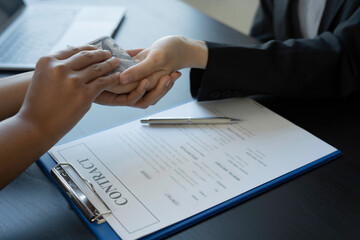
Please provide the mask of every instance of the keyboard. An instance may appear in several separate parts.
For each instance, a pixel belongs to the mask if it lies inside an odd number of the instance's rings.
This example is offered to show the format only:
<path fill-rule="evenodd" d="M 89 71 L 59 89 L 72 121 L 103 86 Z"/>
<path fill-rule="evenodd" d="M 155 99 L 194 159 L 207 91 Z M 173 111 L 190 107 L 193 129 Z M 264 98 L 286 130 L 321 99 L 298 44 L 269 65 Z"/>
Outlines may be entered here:
<path fill-rule="evenodd" d="M 43 56 L 49 53 L 56 43 L 67 30 L 74 20 L 79 10 L 75 9 L 35 9 L 29 9 L 26 10 L 17 22 L 6 31 L 0 38 L 0 63 L 31 64 L 35 64 L 41 56 Z"/>

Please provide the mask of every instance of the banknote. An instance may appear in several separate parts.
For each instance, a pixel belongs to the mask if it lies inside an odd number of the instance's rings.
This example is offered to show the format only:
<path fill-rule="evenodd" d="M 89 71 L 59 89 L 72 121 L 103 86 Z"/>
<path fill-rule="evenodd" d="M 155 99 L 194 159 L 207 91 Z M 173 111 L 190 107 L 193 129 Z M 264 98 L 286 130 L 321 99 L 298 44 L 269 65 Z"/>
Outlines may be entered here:
<path fill-rule="evenodd" d="M 108 36 L 104 36 L 90 42 L 89 44 L 92 45 L 96 46 L 98 49 L 109 50 L 114 57 L 118 58 L 120 63 L 118 67 L 112 72 L 118 72 L 122 73 L 124 71 L 128 68 L 136 64 L 136 62 L 132 57 L 128 55 L 126 51 L 119 46 L 115 41 L 115 40 Z"/>

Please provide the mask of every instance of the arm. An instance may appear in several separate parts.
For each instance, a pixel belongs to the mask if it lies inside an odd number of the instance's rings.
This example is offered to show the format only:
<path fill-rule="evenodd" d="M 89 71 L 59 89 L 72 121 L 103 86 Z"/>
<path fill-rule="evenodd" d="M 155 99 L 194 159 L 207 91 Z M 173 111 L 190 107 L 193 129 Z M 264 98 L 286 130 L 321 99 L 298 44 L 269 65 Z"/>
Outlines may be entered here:
<path fill-rule="evenodd" d="M 131 106 L 145 108 L 151 104 L 155 103 L 171 88 L 174 81 L 180 76 L 177 72 L 162 77 L 156 87 L 146 93 L 149 82 L 148 78 L 141 80 L 134 89 L 129 92 L 123 90 L 123 94 L 116 94 L 106 91 L 119 84 L 119 73 L 105 75 L 114 70 L 119 63 L 117 59 L 111 57 L 109 52 L 97 50 L 92 46 L 85 46 L 80 48 L 68 49 L 49 57 L 42 57 L 37 64 L 35 71 L 6 78 L 0 80 L 0 107 L 3 121 L 0 121 L 0 190 L 4 187 L 50 148 L 76 124 L 89 109 L 93 101 L 102 104 Z"/>
<path fill-rule="evenodd" d="M 20 74 L 13 76 L 0 79 L 0 121 L 7 118 L 12 116 L 17 113 L 21 106 L 23 101 L 29 84 L 33 74 L 33 72 L 28 72 L 26 73 Z"/>
<path fill-rule="evenodd" d="M 360 39 L 360 8 L 357 8 L 349 18 L 338 25 L 333 32 L 325 32 L 313 39 L 291 39 L 284 41 L 278 41 L 272 40 L 258 46 L 248 47 L 233 46 L 223 44 L 207 43 L 209 50 L 209 59 L 206 71 L 195 70 L 191 71 L 192 83 L 198 81 L 202 83 L 198 86 L 192 86 L 192 95 L 200 100 L 218 99 L 256 94 L 268 94 L 292 97 L 346 97 L 359 90 L 359 77 L 360 47 L 356 39 Z"/>
<path fill-rule="evenodd" d="M 138 65 L 127 70 L 123 74 L 120 81 L 124 83 L 129 83 L 147 76 L 155 79 L 162 75 L 184 67 L 192 67 L 191 76 L 191 94 L 199 100 L 208 100 L 243 96 L 255 94 L 268 94 L 295 97 L 344 97 L 352 94 L 360 89 L 359 78 L 360 46 L 357 41 L 360 37 L 360 8 L 356 8 L 350 16 L 339 24 L 333 32 L 325 32 L 314 39 L 291 39 L 283 41 L 272 40 L 260 45 L 249 47 L 212 43 L 208 42 L 205 46 L 202 42 L 180 37 L 169 37 L 158 40 L 153 45 L 138 56 L 141 61 Z M 271 38 L 272 34 L 271 24 L 266 24 L 264 31 L 254 30 L 254 36 L 265 39 Z M 271 1 L 265 1 L 269 6 L 263 9 L 264 14 L 269 17 L 269 10 Z"/>
<path fill-rule="evenodd" d="M 115 69 L 118 64 L 118 60 L 111 57 L 109 52 L 95 50 L 93 46 L 87 46 L 80 48 L 68 49 L 53 56 L 41 58 L 37 65 L 20 111 L 13 116 L 0 122 L 0 190 L 7 184 L 43 154 L 74 126 L 89 109 L 93 100 L 109 87 L 113 86 L 119 82 L 119 74 L 113 74 L 105 77 L 101 77 Z M 13 78 L 18 80 L 13 84 L 4 84 L 5 95 L 11 92 L 16 95 L 16 88 L 20 91 L 19 97 L 12 98 L 13 107 L 8 107 L 12 111 L 18 108 L 29 80 L 30 75 L 23 75 Z"/>

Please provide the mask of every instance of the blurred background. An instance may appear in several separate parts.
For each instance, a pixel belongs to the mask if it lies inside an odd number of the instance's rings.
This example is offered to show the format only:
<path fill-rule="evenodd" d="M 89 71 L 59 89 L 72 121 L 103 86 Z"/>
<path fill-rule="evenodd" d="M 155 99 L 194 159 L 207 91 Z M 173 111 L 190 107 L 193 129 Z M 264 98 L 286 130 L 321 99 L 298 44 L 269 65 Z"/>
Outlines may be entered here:
<path fill-rule="evenodd" d="M 260 0 L 182 0 L 191 5 L 204 13 L 209 16 L 233 28 L 246 34 L 249 33 L 256 10 Z"/>

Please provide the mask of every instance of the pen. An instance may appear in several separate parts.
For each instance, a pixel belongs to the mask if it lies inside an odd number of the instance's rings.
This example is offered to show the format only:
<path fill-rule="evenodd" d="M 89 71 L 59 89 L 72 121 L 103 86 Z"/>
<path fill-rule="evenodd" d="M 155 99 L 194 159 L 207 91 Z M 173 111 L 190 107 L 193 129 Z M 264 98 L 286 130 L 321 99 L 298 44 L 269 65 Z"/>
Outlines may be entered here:
<path fill-rule="evenodd" d="M 144 124 L 154 125 L 158 125 L 179 124 L 227 124 L 236 123 L 242 120 L 238 119 L 237 119 L 225 117 L 210 117 L 198 118 L 184 117 L 180 117 L 178 118 L 155 118 L 141 119 L 140 122 Z"/>

